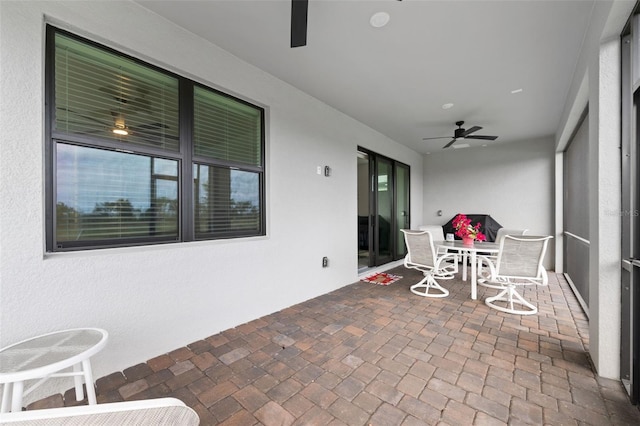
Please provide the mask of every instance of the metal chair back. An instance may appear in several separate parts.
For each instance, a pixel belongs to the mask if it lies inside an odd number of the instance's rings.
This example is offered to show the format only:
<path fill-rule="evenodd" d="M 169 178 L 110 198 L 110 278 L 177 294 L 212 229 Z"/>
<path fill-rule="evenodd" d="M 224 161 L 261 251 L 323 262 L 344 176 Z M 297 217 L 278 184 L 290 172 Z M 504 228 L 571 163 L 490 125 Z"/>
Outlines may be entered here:
<path fill-rule="evenodd" d="M 496 241 L 498 244 L 505 235 L 521 236 L 525 235 L 528 231 L 527 229 L 513 229 L 501 228 L 497 231 L 496 237 Z"/>
<path fill-rule="evenodd" d="M 547 248 L 548 242 L 552 237 L 548 236 L 521 236 L 505 235 L 500 242 L 500 250 L 498 254 L 496 266 L 496 275 L 507 278 L 535 280 L 540 280 L 542 284 L 546 284 L 546 273 L 542 265 Z"/>
<path fill-rule="evenodd" d="M 436 261 L 436 253 L 433 242 L 433 238 L 431 232 L 427 230 L 420 231 L 406 230 L 401 230 L 404 234 L 407 251 L 407 255 L 405 259 L 405 263 L 426 267 L 430 269 L 434 268 Z"/>

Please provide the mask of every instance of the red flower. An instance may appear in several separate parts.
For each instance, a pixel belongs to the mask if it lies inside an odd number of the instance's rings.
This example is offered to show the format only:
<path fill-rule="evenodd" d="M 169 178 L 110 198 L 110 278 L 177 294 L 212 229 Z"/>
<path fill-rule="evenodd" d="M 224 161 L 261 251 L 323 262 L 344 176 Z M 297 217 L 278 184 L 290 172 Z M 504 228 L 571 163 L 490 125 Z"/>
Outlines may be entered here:
<path fill-rule="evenodd" d="M 482 241 L 486 241 L 486 236 L 480 231 L 481 223 L 479 222 L 474 225 L 471 224 L 471 220 L 466 217 L 466 215 L 459 214 L 453 219 L 452 223 L 457 232 L 454 234 L 462 238 L 471 238 L 475 240 Z"/>

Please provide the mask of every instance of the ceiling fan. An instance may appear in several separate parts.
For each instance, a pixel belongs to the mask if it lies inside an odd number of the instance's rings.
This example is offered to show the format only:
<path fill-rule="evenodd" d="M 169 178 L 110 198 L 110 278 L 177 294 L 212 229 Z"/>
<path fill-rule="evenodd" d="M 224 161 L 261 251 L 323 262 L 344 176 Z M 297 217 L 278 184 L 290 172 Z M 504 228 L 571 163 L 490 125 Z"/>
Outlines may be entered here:
<path fill-rule="evenodd" d="M 479 126 L 474 126 L 468 129 L 462 128 L 464 121 L 459 121 L 455 123 L 458 127 L 458 129 L 455 129 L 453 139 L 444 146 L 443 149 L 449 147 L 459 139 L 473 139 L 490 140 L 494 140 L 498 138 L 498 136 L 474 135 L 471 134 L 483 128 Z M 444 137 L 439 137 L 423 138 L 423 140 L 429 140 L 447 138 L 451 136 L 442 136 Z"/>
<path fill-rule="evenodd" d="M 66 122 L 74 128 L 76 132 L 86 134 L 108 134 L 113 133 L 119 136 L 132 135 L 151 144 L 156 144 L 163 139 L 178 139 L 171 127 L 163 122 L 156 121 L 157 112 L 148 96 L 150 89 L 138 82 L 125 88 L 109 84 L 98 88 L 93 97 L 92 105 L 76 106 L 80 109 L 70 108 L 66 106 L 57 106 L 58 110 L 66 112 Z"/>

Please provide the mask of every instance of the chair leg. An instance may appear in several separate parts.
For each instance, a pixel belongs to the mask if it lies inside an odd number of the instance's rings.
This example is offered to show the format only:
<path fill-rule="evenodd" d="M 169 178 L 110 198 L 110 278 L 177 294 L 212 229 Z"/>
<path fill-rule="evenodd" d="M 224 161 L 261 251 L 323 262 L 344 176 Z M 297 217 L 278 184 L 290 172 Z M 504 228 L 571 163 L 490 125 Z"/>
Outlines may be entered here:
<path fill-rule="evenodd" d="M 418 283 L 411 286 L 410 288 L 411 292 L 417 295 L 425 297 L 429 297 L 440 298 L 449 296 L 449 291 L 438 284 L 431 273 L 425 274 L 425 278 Z M 430 289 L 434 289 L 437 293 L 430 292 Z"/>
<path fill-rule="evenodd" d="M 509 285 L 501 291 L 498 295 L 486 298 L 485 300 L 485 304 L 492 308 L 503 312 L 522 315 L 532 315 L 537 313 L 538 311 L 537 307 L 524 299 L 516 290 L 514 285 Z M 521 305 L 524 309 L 516 309 L 514 304 Z M 506 307 L 497 304 L 494 302 L 502 302 L 506 304 Z"/>

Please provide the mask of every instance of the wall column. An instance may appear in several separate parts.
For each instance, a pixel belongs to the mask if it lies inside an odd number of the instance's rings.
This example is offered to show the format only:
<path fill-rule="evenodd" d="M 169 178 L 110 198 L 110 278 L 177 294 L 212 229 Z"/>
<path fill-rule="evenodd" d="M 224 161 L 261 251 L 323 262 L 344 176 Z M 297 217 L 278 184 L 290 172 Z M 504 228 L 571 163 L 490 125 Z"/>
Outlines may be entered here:
<path fill-rule="evenodd" d="M 620 38 L 614 37 L 601 43 L 597 57 L 592 61 L 589 70 L 590 95 L 589 100 L 589 160 L 591 173 L 589 179 L 590 194 L 589 207 L 591 213 L 589 222 L 590 248 L 590 320 L 589 327 L 590 343 L 589 348 L 590 354 L 599 375 L 605 377 L 615 379 L 619 378 L 620 364 L 619 360 L 621 307 L 620 295 L 621 275 L 620 263 L 621 253 L 621 225 L 620 210 L 621 202 L 620 127 L 621 107 L 620 90 L 621 78 Z"/>

